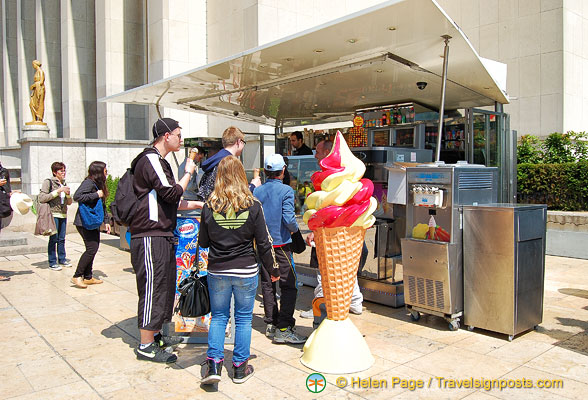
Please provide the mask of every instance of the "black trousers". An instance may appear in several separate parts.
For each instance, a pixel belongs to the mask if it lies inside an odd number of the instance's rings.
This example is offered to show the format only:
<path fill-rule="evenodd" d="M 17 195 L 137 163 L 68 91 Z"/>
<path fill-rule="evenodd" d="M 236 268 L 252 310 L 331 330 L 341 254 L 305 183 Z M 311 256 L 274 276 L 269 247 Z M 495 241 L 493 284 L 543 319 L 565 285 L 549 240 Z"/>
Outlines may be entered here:
<path fill-rule="evenodd" d="M 281 292 L 280 303 L 279 309 L 276 298 L 277 282 L 272 283 L 270 275 L 265 268 L 261 268 L 261 282 L 265 315 L 264 322 L 267 324 L 272 324 L 281 329 L 295 326 L 295 320 L 294 315 L 297 294 L 296 275 L 294 264 L 290 248 L 290 243 L 283 246 L 274 248 L 276 260 L 279 265 L 280 275 L 279 283 Z"/>
<path fill-rule="evenodd" d="M 85 279 L 92 279 L 92 274 L 93 262 L 99 247 L 100 241 L 100 234 L 99 229 L 92 230 L 88 230 L 80 226 L 76 226 L 76 227 L 84 242 L 86 250 L 85 251 L 80 258 L 75 272 L 74 277 L 83 277 Z"/>
<path fill-rule="evenodd" d="M 153 236 L 154 237 L 145 237 L 131 238 L 130 248 L 131 252 L 131 262 L 136 275 L 137 289 L 139 298 L 138 307 L 138 327 L 145 330 L 158 331 L 162 329 L 163 324 L 171 321 L 175 297 L 176 279 L 176 267 L 174 238 Z"/>

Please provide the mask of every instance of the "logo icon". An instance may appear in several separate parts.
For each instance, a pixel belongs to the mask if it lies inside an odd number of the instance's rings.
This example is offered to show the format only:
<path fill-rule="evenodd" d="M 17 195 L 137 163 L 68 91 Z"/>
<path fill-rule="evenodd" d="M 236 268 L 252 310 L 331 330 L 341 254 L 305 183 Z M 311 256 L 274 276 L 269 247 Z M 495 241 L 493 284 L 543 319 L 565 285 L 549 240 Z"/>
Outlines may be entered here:
<path fill-rule="evenodd" d="M 178 227 L 178 231 L 183 234 L 186 234 L 191 233 L 195 231 L 195 225 L 192 223 L 188 223 Z"/>
<path fill-rule="evenodd" d="M 323 391 L 326 387 L 326 381 L 325 377 L 321 374 L 317 373 L 313 373 L 308 376 L 306 380 L 306 386 L 309 391 L 313 393 L 319 393 Z"/>

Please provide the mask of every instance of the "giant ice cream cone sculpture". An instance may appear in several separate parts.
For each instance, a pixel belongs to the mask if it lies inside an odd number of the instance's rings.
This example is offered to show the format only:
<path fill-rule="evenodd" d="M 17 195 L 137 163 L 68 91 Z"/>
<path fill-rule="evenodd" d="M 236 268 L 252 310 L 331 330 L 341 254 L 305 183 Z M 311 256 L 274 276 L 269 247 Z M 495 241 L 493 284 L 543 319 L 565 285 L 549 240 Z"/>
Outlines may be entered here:
<path fill-rule="evenodd" d="M 374 360 L 364 338 L 348 317 L 350 304 L 366 229 L 373 225 L 376 218 L 372 215 L 378 204 L 372 196 L 374 183 L 367 179 L 361 179 L 365 171 L 365 165 L 352 154 L 340 132 L 337 132 L 333 147 L 328 156 L 320 161 L 321 171 L 316 172 L 311 178 L 316 191 L 308 196 L 306 203 L 308 210 L 304 215 L 304 219 L 314 234 L 327 312 L 327 317 L 307 340 L 301 362 L 308 367 L 320 372 L 331 373 L 351 373 L 365 370 L 373 364 Z"/>

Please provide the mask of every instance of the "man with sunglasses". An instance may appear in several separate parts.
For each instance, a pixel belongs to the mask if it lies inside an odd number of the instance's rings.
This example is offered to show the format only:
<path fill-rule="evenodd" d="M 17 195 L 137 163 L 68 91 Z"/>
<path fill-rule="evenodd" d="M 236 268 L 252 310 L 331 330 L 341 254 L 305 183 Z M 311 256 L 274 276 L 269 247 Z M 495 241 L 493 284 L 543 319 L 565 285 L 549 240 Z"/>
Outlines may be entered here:
<path fill-rule="evenodd" d="M 231 126 L 223 132 L 222 139 L 223 149 L 213 156 L 202 162 L 201 167 L 204 173 L 200 181 L 198 192 L 196 196 L 198 201 L 205 202 L 214 189 L 218 164 L 224 158 L 229 155 L 233 155 L 237 157 L 241 155 L 246 144 L 243 132 L 237 127 Z M 252 191 L 255 187 L 262 185 L 259 178 L 254 178 L 249 186 Z"/>

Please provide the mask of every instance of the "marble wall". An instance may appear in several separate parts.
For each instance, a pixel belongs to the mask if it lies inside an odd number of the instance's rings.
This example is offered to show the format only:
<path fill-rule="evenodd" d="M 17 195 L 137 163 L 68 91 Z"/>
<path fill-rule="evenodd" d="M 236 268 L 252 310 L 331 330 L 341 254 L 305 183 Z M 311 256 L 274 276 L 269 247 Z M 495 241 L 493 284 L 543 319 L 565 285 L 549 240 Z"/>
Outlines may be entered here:
<path fill-rule="evenodd" d="M 87 168 L 92 161 L 102 161 L 107 164 L 109 173 L 116 178 L 122 176 L 130 164 L 131 160 L 147 146 L 148 141 L 129 141 L 89 139 L 52 138 L 48 139 L 30 138 L 21 141 L 21 167 L 22 191 L 31 194 L 37 194 L 43 181 L 51 175 L 51 164 L 56 161 L 60 161 L 66 164 L 67 170 L 66 182 L 75 190 L 87 175 Z M 6 154 L 7 158 L 11 154 Z"/>
<path fill-rule="evenodd" d="M 439 0 L 438 2 L 463 30 L 480 56 L 493 59 L 508 64 L 507 90 L 512 102 L 503 108 L 511 116 L 511 129 L 518 131 L 519 135 L 530 134 L 544 136 L 555 131 L 561 132 L 571 128 L 570 119 L 581 118 L 582 103 L 581 98 L 573 105 L 565 101 L 568 96 L 563 81 L 581 65 L 568 65 L 567 58 L 564 54 L 564 48 L 579 40 L 576 33 L 571 35 L 564 18 L 570 2 L 562 0 Z M 574 1 L 582 10 L 583 0 Z M 579 29 L 580 48 L 582 36 L 580 24 Z"/>

